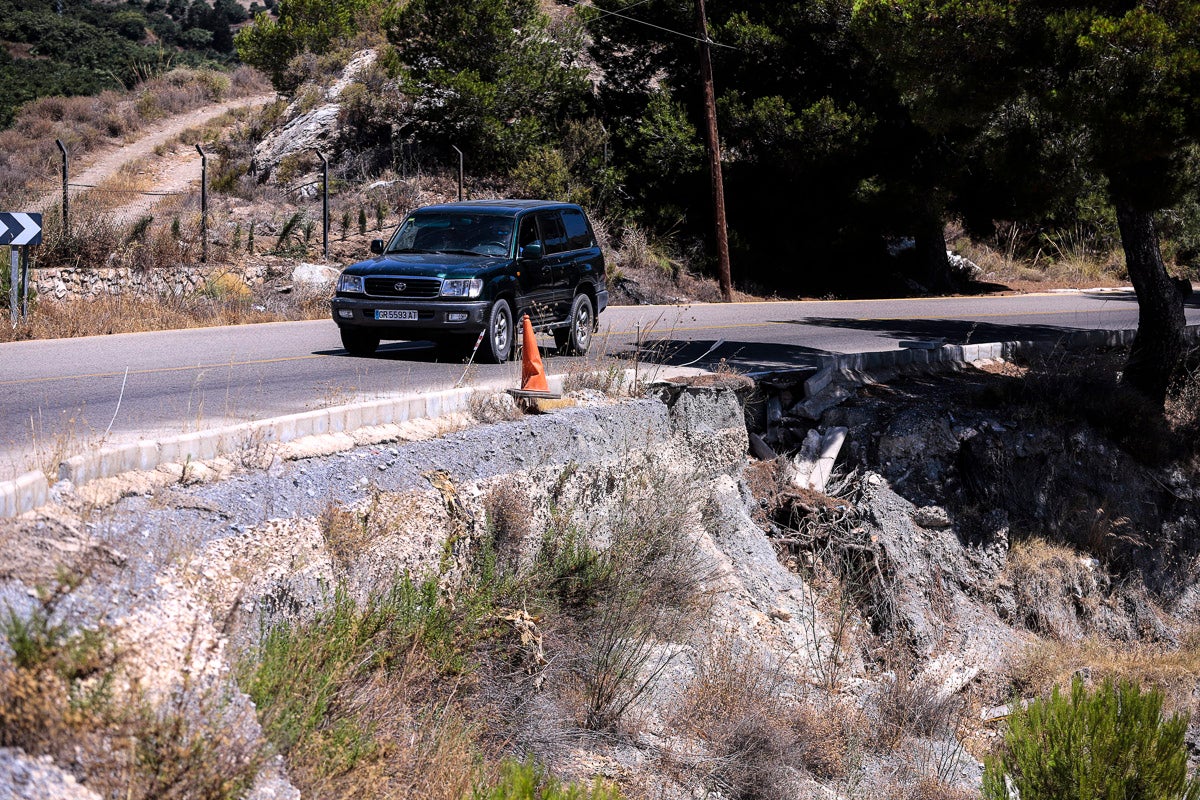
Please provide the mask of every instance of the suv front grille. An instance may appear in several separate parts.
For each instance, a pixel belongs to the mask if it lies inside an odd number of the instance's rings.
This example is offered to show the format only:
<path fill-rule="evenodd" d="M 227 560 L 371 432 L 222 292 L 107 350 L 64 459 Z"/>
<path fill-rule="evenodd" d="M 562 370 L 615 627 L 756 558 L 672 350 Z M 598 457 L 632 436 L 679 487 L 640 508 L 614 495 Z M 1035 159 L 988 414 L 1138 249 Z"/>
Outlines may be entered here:
<path fill-rule="evenodd" d="M 426 299 L 437 297 L 441 290 L 441 280 L 436 278 L 398 277 L 368 277 L 365 282 L 365 290 L 367 295 L 378 297 L 422 298 Z"/>

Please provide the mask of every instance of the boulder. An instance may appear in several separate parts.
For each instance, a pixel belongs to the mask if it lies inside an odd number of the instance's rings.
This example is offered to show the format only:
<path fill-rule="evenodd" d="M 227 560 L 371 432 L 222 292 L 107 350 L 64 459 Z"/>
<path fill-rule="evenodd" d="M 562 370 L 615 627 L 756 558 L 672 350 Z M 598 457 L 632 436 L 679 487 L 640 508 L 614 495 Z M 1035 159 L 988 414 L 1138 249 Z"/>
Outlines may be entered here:
<path fill-rule="evenodd" d="M 332 285 L 336 280 L 339 274 L 339 269 L 323 265 L 310 263 L 300 263 L 292 272 L 291 279 L 293 284 L 312 287 L 323 287 Z"/>

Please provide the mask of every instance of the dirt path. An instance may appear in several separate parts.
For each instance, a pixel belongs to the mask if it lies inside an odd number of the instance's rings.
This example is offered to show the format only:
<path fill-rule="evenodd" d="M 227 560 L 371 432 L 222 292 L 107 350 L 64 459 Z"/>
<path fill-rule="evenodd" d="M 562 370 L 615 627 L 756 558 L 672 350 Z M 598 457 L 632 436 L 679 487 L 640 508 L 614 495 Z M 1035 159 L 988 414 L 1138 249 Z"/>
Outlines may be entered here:
<path fill-rule="evenodd" d="M 139 182 L 137 194 L 132 196 L 130 202 L 122 205 L 122 215 L 130 217 L 146 213 L 164 194 L 184 191 L 200 177 L 199 157 L 194 148 L 178 145 L 162 156 L 154 156 L 156 148 L 169 143 L 187 129 L 200 126 L 234 109 L 261 106 L 274 100 L 277 95 L 270 93 L 238 98 L 166 118 L 141 131 L 137 141 L 113 146 L 90 154 L 82 159 L 83 165 L 73 163 L 69 189 L 72 196 L 89 187 L 97 186 L 116 175 L 124 164 L 140 159 L 151 158 L 149 169 L 138 174 L 148 177 L 148 183 Z M 37 208 L 45 208 L 61 202 L 61 190 L 43 195 L 37 202 Z"/>

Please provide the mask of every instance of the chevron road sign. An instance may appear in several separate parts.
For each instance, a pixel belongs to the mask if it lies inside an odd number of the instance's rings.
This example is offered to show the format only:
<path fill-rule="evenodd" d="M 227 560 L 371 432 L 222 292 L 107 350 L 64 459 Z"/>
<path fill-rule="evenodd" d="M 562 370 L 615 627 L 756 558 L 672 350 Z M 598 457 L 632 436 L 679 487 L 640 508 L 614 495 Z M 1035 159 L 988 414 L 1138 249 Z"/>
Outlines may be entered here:
<path fill-rule="evenodd" d="M 42 215 L 38 213 L 0 213 L 0 245 L 10 245 L 19 246 L 40 244 L 42 236 Z"/>

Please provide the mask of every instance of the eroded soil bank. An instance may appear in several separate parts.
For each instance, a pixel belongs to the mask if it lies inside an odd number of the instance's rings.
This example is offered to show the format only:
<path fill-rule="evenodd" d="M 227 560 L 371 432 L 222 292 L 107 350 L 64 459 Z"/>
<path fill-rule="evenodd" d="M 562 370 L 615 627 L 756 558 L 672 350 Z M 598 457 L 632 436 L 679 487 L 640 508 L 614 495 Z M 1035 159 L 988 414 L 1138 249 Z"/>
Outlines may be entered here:
<path fill-rule="evenodd" d="M 258 452 L 167 477 L 133 475 L 99 488 L 58 486 L 58 503 L 0 526 L 0 788 L 19 797 L 456 797 L 514 783 L 523 762 L 598 794 L 596 777 L 630 797 L 968 797 L 978 795 L 982 758 L 997 744 L 1009 698 L 1037 696 L 1074 675 L 1130 675 L 1166 688 L 1171 707 L 1192 710 L 1199 657 L 1195 648 L 1197 499 L 1194 474 L 1179 457 L 1048 403 L 1024 368 L 993 366 L 956 375 L 906 379 L 857 391 L 818 420 L 790 418 L 793 441 L 844 426 L 849 434 L 824 493 L 797 485 L 795 457 L 749 458 L 744 407 L 764 403 L 771 390 L 733 379 L 617 401 L 592 394 L 550 415 L 416 432 L 324 457 L 280 461 Z"/>

